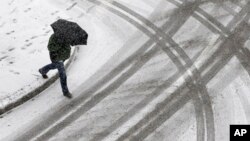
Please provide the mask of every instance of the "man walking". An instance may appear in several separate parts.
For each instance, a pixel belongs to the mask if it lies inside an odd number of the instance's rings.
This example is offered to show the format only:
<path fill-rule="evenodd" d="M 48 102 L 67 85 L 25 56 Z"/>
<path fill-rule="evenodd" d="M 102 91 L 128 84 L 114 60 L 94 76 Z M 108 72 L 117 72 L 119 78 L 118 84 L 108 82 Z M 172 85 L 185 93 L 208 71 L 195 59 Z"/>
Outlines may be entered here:
<path fill-rule="evenodd" d="M 52 63 L 45 66 L 40 69 L 39 70 L 39 71 L 43 78 L 48 78 L 47 74 L 50 70 L 57 69 L 58 69 L 63 95 L 69 98 L 72 98 L 72 94 L 69 92 L 67 84 L 67 78 L 64 66 L 64 61 L 67 60 L 70 56 L 71 52 L 71 48 L 69 43 L 68 43 L 62 38 L 58 35 L 54 34 L 52 34 L 49 40 L 48 47 L 50 58 L 50 59 Z"/>
<path fill-rule="evenodd" d="M 61 85 L 63 93 L 63 95 L 69 98 L 72 98 L 72 94 L 69 92 L 67 84 L 67 78 L 64 66 L 64 61 L 68 59 L 70 57 L 71 51 L 71 46 L 82 45 L 87 45 L 87 42 L 88 36 L 87 32 L 80 27 L 77 23 L 73 22 L 63 19 L 58 19 L 57 21 L 51 24 L 51 26 L 54 32 L 51 36 L 49 40 L 48 47 L 49 52 L 52 63 L 47 65 L 40 69 L 39 70 L 39 71 L 44 79 L 48 78 L 47 74 L 50 70 L 54 69 L 58 69 L 60 80 Z"/>

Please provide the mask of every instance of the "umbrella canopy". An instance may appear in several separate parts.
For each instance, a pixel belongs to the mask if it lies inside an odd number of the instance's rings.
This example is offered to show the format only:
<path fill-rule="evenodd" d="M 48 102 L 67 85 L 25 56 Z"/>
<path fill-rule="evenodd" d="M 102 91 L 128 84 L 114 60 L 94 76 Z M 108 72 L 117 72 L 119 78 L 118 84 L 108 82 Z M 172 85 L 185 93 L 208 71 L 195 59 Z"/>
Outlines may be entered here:
<path fill-rule="evenodd" d="M 87 43 L 88 33 L 87 35 L 86 31 L 81 28 L 77 23 L 69 21 L 62 19 L 60 19 L 55 22 L 51 24 L 51 26 L 55 34 L 67 42 L 71 45 L 73 46 L 76 45 L 86 45 Z"/>

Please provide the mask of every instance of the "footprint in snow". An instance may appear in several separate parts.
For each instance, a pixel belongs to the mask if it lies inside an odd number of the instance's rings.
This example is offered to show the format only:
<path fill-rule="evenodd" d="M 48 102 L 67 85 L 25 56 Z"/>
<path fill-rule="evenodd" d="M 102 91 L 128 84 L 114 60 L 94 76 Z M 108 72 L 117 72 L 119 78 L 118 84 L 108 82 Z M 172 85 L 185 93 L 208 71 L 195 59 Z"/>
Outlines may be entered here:
<path fill-rule="evenodd" d="M 56 12 L 51 13 L 51 15 L 54 15 L 60 12 L 58 11 L 54 11 Z"/>
<path fill-rule="evenodd" d="M 33 39 L 37 38 L 39 36 L 32 36 L 30 39 L 32 40 Z"/>
<path fill-rule="evenodd" d="M 12 51 L 15 50 L 15 48 L 11 48 L 7 50 L 10 52 Z"/>
<path fill-rule="evenodd" d="M 32 45 L 32 44 L 33 43 L 29 43 L 25 45 L 28 47 Z"/>
<path fill-rule="evenodd" d="M 21 74 L 19 72 L 12 70 L 9 71 L 12 73 L 17 75 Z"/>
<path fill-rule="evenodd" d="M 6 35 L 9 35 L 15 32 L 14 30 L 11 31 L 6 33 Z"/>
<path fill-rule="evenodd" d="M 13 19 L 12 21 L 13 23 L 17 23 L 17 19 Z"/>
<path fill-rule="evenodd" d="M 31 8 L 27 8 L 24 12 L 27 12 L 31 10 Z"/>
<path fill-rule="evenodd" d="M 8 57 L 9 56 L 4 56 L 0 58 L 0 62 L 1 61 Z"/>
<path fill-rule="evenodd" d="M 10 14 L 14 14 L 12 13 L 16 12 L 17 8 L 16 6 L 10 13 Z"/>

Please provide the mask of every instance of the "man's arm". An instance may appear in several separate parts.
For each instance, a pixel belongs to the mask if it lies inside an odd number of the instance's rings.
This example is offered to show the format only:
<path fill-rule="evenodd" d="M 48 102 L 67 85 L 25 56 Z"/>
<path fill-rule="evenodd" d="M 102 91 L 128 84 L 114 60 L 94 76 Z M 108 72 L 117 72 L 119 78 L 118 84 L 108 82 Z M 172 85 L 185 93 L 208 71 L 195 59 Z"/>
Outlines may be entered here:
<path fill-rule="evenodd" d="M 57 52 L 55 51 L 59 50 L 60 47 L 58 45 L 55 41 L 54 34 L 52 34 L 49 40 L 48 44 L 48 48 L 49 52 Z"/>

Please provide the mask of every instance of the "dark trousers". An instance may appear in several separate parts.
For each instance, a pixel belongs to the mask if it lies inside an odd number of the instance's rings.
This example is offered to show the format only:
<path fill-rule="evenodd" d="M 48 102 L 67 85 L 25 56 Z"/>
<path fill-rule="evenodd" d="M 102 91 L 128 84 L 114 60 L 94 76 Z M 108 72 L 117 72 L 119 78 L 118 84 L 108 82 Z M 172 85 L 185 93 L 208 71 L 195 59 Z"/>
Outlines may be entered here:
<path fill-rule="evenodd" d="M 58 69 L 60 80 L 61 85 L 63 93 L 65 93 L 69 92 L 67 85 L 67 78 L 65 70 L 63 61 L 56 61 L 52 62 L 53 63 L 47 65 L 42 68 L 41 69 L 42 74 L 47 74 L 50 70 L 57 69 Z"/>

